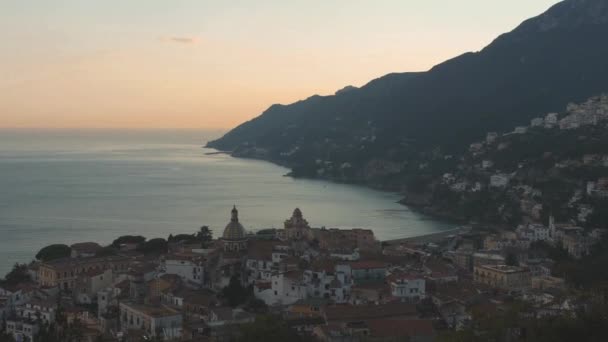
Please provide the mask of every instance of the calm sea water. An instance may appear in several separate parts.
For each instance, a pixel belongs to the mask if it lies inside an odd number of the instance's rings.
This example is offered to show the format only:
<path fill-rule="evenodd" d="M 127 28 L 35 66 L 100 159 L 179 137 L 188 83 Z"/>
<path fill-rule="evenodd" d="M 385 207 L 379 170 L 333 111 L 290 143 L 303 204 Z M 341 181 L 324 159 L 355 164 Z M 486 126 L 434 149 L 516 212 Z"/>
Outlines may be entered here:
<path fill-rule="evenodd" d="M 139 131 L 115 130 L 0 130 L 0 274 L 6 273 L 15 262 L 29 262 L 40 248 L 48 244 L 93 241 L 106 245 L 119 235 L 139 234 L 149 237 L 166 237 L 172 233 L 193 233 L 202 225 L 210 225 L 217 237 L 228 221 L 233 203 L 239 208 L 241 221 L 248 230 L 280 226 L 296 207 L 300 207 L 308 220 L 314 227 L 361 227 L 373 229 L 379 239 L 406 237 L 452 228 L 449 224 L 437 222 L 396 203 L 399 195 L 375 191 L 361 187 L 310 180 L 296 180 L 282 176 L 289 170 L 266 162 L 231 158 L 225 155 L 205 155 L 206 150 L 201 147 L 207 139 L 219 136 L 220 132 L 187 130 Z"/>

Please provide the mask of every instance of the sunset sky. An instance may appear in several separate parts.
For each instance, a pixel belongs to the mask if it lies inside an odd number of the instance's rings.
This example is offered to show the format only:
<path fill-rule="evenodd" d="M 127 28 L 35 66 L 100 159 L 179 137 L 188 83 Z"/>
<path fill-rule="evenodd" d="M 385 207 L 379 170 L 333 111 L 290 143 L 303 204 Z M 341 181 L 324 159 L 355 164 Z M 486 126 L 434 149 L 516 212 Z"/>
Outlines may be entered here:
<path fill-rule="evenodd" d="M 152 128 L 161 127 L 228 128 L 256 116 L 273 103 L 290 103 L 314 94 L 330 94 L 347 85 L 360 86 L 386 73 L 425 70 L 442 61 L 468 51 L 477 51 L 501 33 L 511 30 L 525 19 L 539 14 L 558 1 L 554 0 L 372 0 L 276 0 L 241 1 L 169 0 L 0 0 L 0 127 L 97 128 L 107 127 Z"/>

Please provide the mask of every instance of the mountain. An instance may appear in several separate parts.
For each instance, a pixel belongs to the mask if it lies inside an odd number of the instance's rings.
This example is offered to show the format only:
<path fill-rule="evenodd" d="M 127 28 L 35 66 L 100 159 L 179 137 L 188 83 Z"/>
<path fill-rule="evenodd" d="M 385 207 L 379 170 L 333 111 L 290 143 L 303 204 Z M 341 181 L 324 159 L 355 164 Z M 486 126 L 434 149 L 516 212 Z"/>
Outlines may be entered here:
<path fill-rule="evenodd" d="M 604 43 L 608 35 L 608 0 L 567 0 L 557 4 L 541 15 L 526 21 L 514 30 L 500 36 L 479 52 L 467 53 L 440 64 L 425 72 L 390 74 L 372 81 L 360 88 L 348 88 L 331 96 L 316 96 L 288 105 L 273 105 L 258 117 L 235 128 L 219 139 L 208 143 L 208 147 L 233 151 L 235 156 L 263 158 L 292 167 L 295 175 L 320 177 L 369 183 L 384 187 L 397 188 L 419 173 L 413 166 L 437 153 L 447 156 L 459 154 L 472 142 L 481 138 L 489 131 L 505 132 L 518 125 L 527 124 L 531 118 L 562 109 L 570 102 L 579 102 L 594 95 L 608 91 L 608 44 Z"/>

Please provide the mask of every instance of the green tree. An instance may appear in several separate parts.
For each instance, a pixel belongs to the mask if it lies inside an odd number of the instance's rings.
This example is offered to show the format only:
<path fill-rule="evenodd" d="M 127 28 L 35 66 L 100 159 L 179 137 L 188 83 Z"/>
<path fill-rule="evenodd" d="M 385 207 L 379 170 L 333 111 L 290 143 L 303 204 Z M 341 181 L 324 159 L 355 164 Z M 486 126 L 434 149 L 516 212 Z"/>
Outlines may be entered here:
<path fill-rule="evenodd" d="M 246 302 L 248 298 L 251 294 L 247 288 L 243 287 L 240 280 L 238 276 L 233 276 L 230 280 L 229 285 L 222 289 L 222 295 L 226 300 L 231 307 L 235 307 Z"/>
<path fill-rule="evenodd" d="M 35 258 L 38 260 L 47 262 L 52 260 L 69 257 L 71 254 L 71 248 L 64 244 L 53 244 L 43 248 L 36 254 Z"/>
<path fill-rule="evenodd" d="M 28 271 L 27 265 L 23 264 L 15 263 L 11 271 L 7 274 L 3 280 L 0 280 L 0 284 L 1 283 L 8 285 L 13 285 L 25 282 L 31 281 L 31 277 Z"/>
<path fill-rule="evenodd" d="M 161 238 L 155 238 L 147 241 L 141 244 L 137 249 L 137 250 L 146 254 L 160 254 L 167 253 L 168 249 L 168 243 L 165 239 Z"/>
<path fill-rule="evenodd" d="M 212 240 L 213 238 L 211 229 L 207 226 L 202 226 L 199 231 L 196 235 L 196 238 L 200 241 L 203 248 L 208 246 L 208 245 Z"/>

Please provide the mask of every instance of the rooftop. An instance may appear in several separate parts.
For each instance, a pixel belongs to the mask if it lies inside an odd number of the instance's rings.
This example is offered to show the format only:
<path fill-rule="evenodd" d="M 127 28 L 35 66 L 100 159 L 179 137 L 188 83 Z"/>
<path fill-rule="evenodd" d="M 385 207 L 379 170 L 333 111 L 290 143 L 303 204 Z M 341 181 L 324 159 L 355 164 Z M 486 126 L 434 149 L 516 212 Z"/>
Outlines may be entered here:
<path fill-rule="evenodd" d="M 120 305 L 130 308 L 132 310 L 140 312 L 148 316 L 155 317 L 165 317 L 169 316 L 182 315 L 179 312 L 168 307 L 164 306 L 156 306 L 141 304 L 137 304 L 129 302 L 121 302 Z"/>

